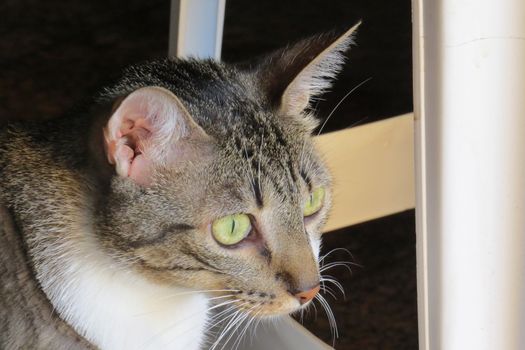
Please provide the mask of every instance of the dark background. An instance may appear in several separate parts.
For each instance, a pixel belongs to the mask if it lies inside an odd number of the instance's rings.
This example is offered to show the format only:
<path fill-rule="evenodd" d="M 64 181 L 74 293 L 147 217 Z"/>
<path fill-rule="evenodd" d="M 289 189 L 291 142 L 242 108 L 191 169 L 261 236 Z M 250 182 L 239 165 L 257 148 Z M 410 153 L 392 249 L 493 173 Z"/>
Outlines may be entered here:
<path fill-rule="evenodd" d="M 91 94 L 107 81 L 118 75 L 121 69 L 128 64 L 167 55 L 170 0 L 117 0 L 68 1 L 4 0 L 0 5 L 0 124 L 10 119 L 41 119 L 59 116 Z M 348 53 L 348 62 L 333 89 L 318 105 L 319 117 L 324 119 L 346 93 L 367 78 L 373 78 L 355 91 L 337 110 L 327 124 L 325 131 L 340 129 L 412 111 L 411 48 L 411 17 L 410 0 L 323 0 L 253 1 L 227 0 L 223 47 L 223 60 L 230 62 L 246 60 L 312 34 L 334 29 L 343 31 L 361 19 L 363 23 L 356 38 L 357 44 Z M 338 247 L 347 247 L 353 254 L 353 259 L 364 267 L 354 267 L 352 275 L 342 268 L 334 268 L 332 274 L 342 282 L 346 291 L 346 299 L 333 300 L 328 296 L 338 322 L 340 338 L 335 343 L 337 349 L 417 349 L 417 325 L 414 212 L 410 211 L 331 233 L 325 235 L 325 251 Z M 331 336 L 325 314 L 318 305 L 318 314 L 305 318 L 304 325 L 325 341 L 331 343 Z M 332 259 L 350 260 L 344 252 L 337 252 Z"/>

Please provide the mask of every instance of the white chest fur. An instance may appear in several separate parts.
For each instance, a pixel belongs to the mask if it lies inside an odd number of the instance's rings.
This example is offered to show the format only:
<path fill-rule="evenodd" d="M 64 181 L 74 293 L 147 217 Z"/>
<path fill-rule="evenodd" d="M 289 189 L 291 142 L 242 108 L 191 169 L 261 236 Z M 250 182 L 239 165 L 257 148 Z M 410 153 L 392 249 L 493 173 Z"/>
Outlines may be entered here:
<path fill-rule="evenodd" d="M 88 340 L 100 348 L 112 350 L 127 349 L 182 349 L 187 350 L 198 349 L 203 342 L 207 316 L 208 300 L 203 294 L 189 293 L 188 289 L 160 287 L 131 272 L 125 272 L 115 267 L 112 259 L 102 253 L 95 244 L 84 239 L 82 243 L 77 242 L 72 249 L 64 249 L 66 245 L 73 245 L 71 241 L 63 245 L 60 250 L 69 252 L 58 256 L 51 267 L 39 268 L 38 277 L 44 290 L 61 317 Z"/>

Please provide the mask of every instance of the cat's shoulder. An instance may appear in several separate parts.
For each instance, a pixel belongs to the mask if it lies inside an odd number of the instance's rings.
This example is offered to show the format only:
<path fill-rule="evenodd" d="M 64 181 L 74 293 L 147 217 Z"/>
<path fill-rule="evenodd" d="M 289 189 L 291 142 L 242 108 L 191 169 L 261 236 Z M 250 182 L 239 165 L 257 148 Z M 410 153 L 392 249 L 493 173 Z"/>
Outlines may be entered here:
<path fill-rule="evenodd" d="M 41 290 L 33 274 L 21 235 L 10 212 L 4 205 L 0 202 L 0 305 L 0 349 L 18 349 L 22 348 L 41 349 L 94 349 L 91 345 L 53 312 L 53 308 Z"/>

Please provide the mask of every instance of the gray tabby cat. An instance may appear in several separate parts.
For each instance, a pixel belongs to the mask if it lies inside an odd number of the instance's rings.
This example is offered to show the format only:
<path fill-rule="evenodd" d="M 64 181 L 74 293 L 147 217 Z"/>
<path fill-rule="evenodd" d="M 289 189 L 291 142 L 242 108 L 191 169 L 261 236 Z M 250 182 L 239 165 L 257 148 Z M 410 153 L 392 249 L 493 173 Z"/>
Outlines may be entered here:
<path fill-rule="evenodd" d="M 120 80 L 102 91 L 88 110 L 66 118 L 40 123 L 13 123 L 0 132 L 0 281 L 0 349 L 198 349 L 205 344 L 207 331 L 220 317 L 211 318 L 210 309 L 224 307 L 223 320 L 235 325 L 249 316 L 266 317 L 293 312 L 309 305 L 319 291 L 320 278 L 319 267 L 320 230 L 330 207 L 330 177 L 312 143 L 311 132 L 318 125 L 309 111 L 309 102 L 327 88 L 344 61 L 343 53 L 351 43 L 356 26 L 340 37 L 321 35 L 272 54 L 252 65 L 234 66 L 207 60 L 161 60 L 127 68 Z"/>

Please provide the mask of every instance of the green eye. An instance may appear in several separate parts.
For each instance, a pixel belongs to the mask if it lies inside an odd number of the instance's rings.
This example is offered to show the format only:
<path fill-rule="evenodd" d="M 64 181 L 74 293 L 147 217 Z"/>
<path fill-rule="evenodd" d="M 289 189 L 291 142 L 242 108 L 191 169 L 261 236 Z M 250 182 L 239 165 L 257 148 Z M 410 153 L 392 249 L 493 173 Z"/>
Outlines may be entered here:
<path fill-rule="evenodd" d="M 250 233 L 251 229 L 251 222 L 249 216 L 245 214 L 235 214 L 233 215 L 229 215 L 219 219 L 215 220 L 212 224 L 212 232 L 215 239 L 220 243 L 226 245 L 233 245 L 241 241 Z"/>
<path fill-rule="evenodd" d="M 320 210 L 323 204 L 325 193 L 325 191 L 323 187 L 318 187 L 311 192 L 308 199 L 305 204 L 303 211 L 303 215 L 306 217 L 310 216 L 314 214 Z"/>

